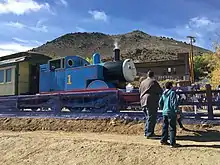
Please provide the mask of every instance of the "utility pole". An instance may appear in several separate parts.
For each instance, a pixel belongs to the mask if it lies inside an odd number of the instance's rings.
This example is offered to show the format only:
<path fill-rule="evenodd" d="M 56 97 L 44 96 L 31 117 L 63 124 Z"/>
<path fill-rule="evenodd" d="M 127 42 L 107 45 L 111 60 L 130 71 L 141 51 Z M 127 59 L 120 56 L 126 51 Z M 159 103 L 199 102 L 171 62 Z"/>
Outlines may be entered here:
<path fill-rule="evenodd" d="M 194 67 L 193 52 L 193 43 L 195 43 L 196 39 L 195 41 L 195 37 L 191 36 L 188 36 L 186 37 L 190 39 L 190 49 L 189 58 L 189 62 L 190 76 L 191 83 L 194 83 L 195 82 L 194 77 Z"/>

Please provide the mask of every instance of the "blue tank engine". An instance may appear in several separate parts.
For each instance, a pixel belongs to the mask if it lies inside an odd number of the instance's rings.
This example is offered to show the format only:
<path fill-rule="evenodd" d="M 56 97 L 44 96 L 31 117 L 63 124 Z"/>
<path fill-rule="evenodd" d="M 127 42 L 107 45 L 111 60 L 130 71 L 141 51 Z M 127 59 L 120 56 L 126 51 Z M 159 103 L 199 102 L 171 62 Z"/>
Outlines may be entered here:
<path fill-rule="evenodd" d="M 110 61 L 101 63 L 100 57 L 97 53 L 93 55 L 93 61 L 91 64 L 86 60 L 78 56 L 67 56 L 62 58 L 50 60 L 47 64 L 40 65 L 40 80 L 39 87 L 40 93 L 56 92 L 65 91 L 74 91 L 92 89 L 122 88 L 125 87 L 125 83 L 134 81 L 137 73 L 134 63 L 131 59 L 120 60 L 120 49 L 114 49 L 114 61 Z"/>
<path fill-rule="evenodd" d="M 0 113 L 7 114 L 13 114 L 20 115 L 24 114 L 29 116 L 33 116 L 42 114 L 46 115 L 59 116 L 63 114 L 73 114 L 77 112 L 84 113 L 97 113 L 118 112 L 122 109 L 126 108 L 130 95 L 126 96 L 124 90 L 118 90 L 125 88 L 126 83 L 134 81 L 136 74 L 136 69 L 134 63 L 131 59 L 120 60 L 120 49 L 114 49 L 114 60 L 102 63 L 99 54 L 94 54 L 92 64 L 79 56 L 67 56 L 62 58 L 49 60 L 46 64 L 40 65 L 39 74 L 39 92 L 35 95 L 25 95 L 1 97 L 0 102 Z M 38 85 L 38 81 L 36 81 L 36 86 Z"/>

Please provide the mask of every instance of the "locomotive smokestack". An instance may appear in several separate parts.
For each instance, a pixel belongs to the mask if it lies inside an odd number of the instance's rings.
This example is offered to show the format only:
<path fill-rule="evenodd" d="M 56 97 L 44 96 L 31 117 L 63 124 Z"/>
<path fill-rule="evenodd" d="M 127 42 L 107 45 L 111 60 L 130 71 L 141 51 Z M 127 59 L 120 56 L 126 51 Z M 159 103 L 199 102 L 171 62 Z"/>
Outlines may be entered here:
<path fill-rule="evenodd" d="M 120 49 L 118 48 L 116 49 L 114 49 L 114 61 L 120 61 Z"/>
<path fill-rule="evenodd" d="M 120 50 L 118 46 L 118 44 L 116 41 L 114 44 L 115 48 L 114 49 L 114 61 L 120 61 Z"/>

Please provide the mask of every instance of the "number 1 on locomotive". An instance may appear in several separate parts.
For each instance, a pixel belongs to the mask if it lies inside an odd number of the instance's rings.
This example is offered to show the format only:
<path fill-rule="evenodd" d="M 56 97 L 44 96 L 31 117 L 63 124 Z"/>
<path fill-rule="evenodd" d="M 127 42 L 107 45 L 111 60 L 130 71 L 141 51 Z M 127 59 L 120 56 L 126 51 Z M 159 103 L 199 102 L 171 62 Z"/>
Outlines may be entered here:
<path fill-rule="evenodd" d="M 67 84 L 72 84 L 71 79 L 71 75 L 68 75 L 67 78 Z"/>

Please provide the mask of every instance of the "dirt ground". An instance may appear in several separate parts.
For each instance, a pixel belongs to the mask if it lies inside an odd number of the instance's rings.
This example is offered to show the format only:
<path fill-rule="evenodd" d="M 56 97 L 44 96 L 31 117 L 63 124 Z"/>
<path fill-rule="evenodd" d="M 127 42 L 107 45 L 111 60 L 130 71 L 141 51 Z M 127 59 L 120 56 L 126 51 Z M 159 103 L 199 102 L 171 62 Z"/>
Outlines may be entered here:
<path fill-rule="evenodd" d="M 220 165 L 220 126 L 208 125 L 186 125 L 187 131 L 182 131 L 178 129 L 177 138 L 177 142 L 182 145 L 180 148 L 171 148 L 168 146 L 160 146 L 159 141 L 161 133 L 161 124 L 156 125 L 156 133 L 159 137 L 155 139 L 144 139 L 143 132 L 144 123 L 138 122 L 132 122 L 116 120 L 81 120 L 47 119 L 30 119 L 8 118 L 0 118 L 0 150 L 1 164 L 6 165 L 10 165 L 19 164 L 24 165 L 28 164 L 53 165 L 57 164 L 74 165 L 112 165 L 116 164 L 119 165 L 123 164 L 130 165 L 155 165 L 159 164 L 168 165 L 207 165 Z"/>

